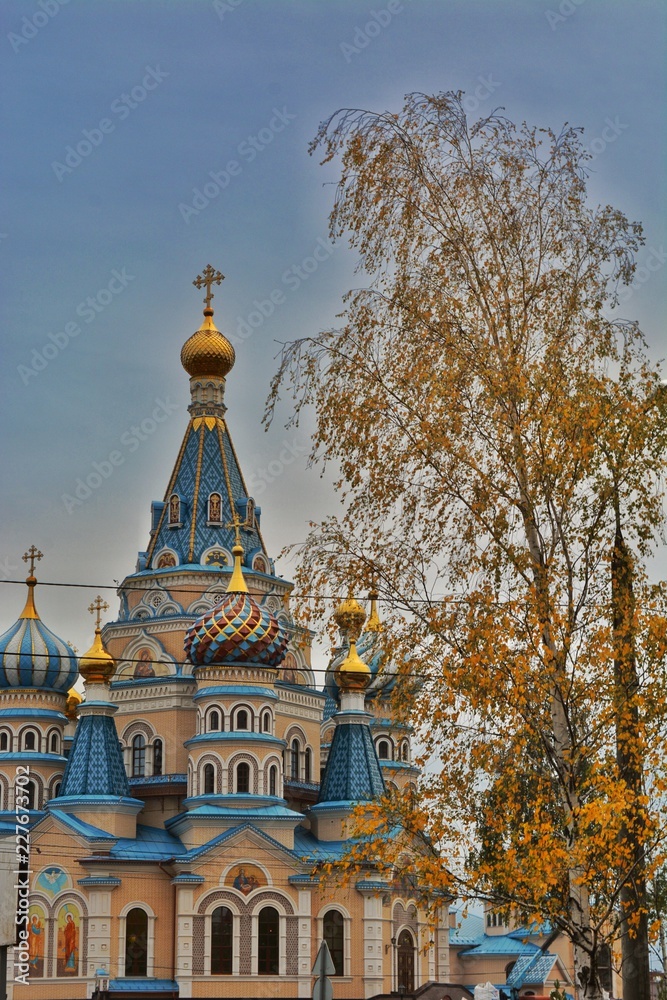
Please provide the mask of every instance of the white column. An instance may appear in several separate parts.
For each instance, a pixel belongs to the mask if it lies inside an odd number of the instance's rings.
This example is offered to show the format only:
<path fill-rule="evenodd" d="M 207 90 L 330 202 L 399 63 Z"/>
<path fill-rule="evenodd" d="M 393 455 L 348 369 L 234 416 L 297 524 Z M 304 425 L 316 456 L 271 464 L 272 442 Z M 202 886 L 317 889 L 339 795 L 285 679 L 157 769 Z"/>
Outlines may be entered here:
<path fill-rule="evenodd" d="M 435 944 L 437 953 L 436 962 L 436 977 L 438 982 L 450 982 L 449 941 L 449 915 L 448 906 L 443 906 L 438 913 L 438 920 L 435 935 Z"/>
<path fill-rule="evenodd" d="M 193 921 L 193 904 L 194 892 L 191 885 L 177 885 L 175 905 L 177 909 L 175 953 L 175 975 L 179 985 L 179 996 L 183 998 L 192 997 L 192 983 Z"/>
<path fill-rule="evenodd" d="M 364 905 L 363 968 L 364 996 L 368 998 L 383 992 L 383 953 L 382 930 L 382 902 L 379 896 L 370 893 L 364 896 Z"/>
<path fill-rule="evenodd" d="M 82 971 L 83 975 L 94 978 L 97 969 L 104 966 L 111 975 L 112 971 L 110 966 L 111 956 L 111 891 L 108 887 L 97 890 L 90 888 L 88 897 L 89 917 L 87 926 L 88 956 L 88 968 Z"/>
<path fill-rule="evenodd" d="M 311 996 L 313 983 L 311 972 L 314 959 L 311 956 L 311 892 L 307 889 L 300 889 L 298 893 L 298 977 L 297 995 L 301 998 L 307 998 Z"/>

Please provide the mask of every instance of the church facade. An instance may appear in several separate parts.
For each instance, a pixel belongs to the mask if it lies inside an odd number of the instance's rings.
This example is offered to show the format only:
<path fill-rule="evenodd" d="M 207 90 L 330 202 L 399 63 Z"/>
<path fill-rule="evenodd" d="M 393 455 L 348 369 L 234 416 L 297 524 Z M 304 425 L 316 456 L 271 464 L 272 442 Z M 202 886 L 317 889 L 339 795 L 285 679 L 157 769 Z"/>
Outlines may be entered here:
<path fill-rule="evenodd" d="M 323 686 L 316 682 L 310 659 L 310 635 L 295 624 L 289 608 L 290 584 L 277 574 L 261 534 L 261 510 L 249 496 L 227 424 L 224 390 L 235 359 L 233 346 L 214 325 L 211 287 L 223 277 L 208 267 L 194 284 L 207 289 L 203 323 L 182 347 L 181 361 L 190 379 L 189 421 L 162 500 L 152 504 L 148 546 L 119 588 L 120 613 L 102 625 L 106 604 L 100 597 L 90 606 L 98 621 L 92 647 L 81 659 L 43 623 L 37 610 L 35 564 L 42 554 L 31 548 L 26 606 L 17 621 L 0 638 L 0 833 L 13 839 L 19 812 L 30 818 L 30 853 L 22 868 L 30 887 L 21 942 L 8 973 L 10 996 L 32 1000 L 89 997 L 102 982 L 114 996 L 245 997 L 311 997 L 314 961 L 322 940 L 328 943 L 335 997 L 363 998 L 449 979 L 448 915 L 437 929 L 429 928 L 414 899 L 369 873 L 344 884 L 320 882 L 317 868 L 345 854 L 354 805 L 416 781 L 409 731 L 392 721 L 387 698 L 395 677 L 383 659 L 377 601 L 372 597 L 369 618 L 355 600 L 343 602 L 336 616 L 342 635 Z M 83 698 L 73 687 L 83 677 Z"/>

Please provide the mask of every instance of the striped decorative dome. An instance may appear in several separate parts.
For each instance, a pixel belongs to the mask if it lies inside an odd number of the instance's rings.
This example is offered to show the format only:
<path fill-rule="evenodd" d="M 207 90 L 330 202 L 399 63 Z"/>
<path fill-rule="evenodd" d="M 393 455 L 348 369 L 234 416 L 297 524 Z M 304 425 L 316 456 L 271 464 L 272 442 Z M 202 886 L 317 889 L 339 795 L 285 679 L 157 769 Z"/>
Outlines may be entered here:
<path fill-rule="evenodd" d="M 221 603 L 198 618 L 186 634 L 185 652 L 195 667 L 226 662 L 237 664 L 254 662 L 276 667 L 281 663 L 285 655 L 288 639 L 276 618 L 267 610 L 259 605 L 247 592 L 231 592 L 226 594 Z"/>
<path fill-rule="evenodd" d="M 33 590 L 37 581 L 31 575 L 26 582 L 29 588 L 28 599 L 21 617 L 0 638 L 0 688 L 36 688 L 67 692 L 75 682 L 78 672 L 76 656 L 72 648 L 45 626 L 37 614 L 33 599 Z"/>

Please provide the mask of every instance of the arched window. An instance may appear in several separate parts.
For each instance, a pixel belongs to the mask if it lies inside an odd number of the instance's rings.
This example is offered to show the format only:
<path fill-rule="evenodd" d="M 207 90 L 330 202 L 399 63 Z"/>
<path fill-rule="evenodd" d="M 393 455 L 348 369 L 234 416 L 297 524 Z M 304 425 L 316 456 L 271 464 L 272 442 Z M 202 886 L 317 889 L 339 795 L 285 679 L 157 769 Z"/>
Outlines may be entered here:
<path fill-rule="evenodd" d="M 207 763 L 204 767 L 203 773 L 204 783 L 204 794 L 215 794 L 215 773 L 213 764 Z"/>
<path fill-rule="evenodd" d="M 383 739 L 378 742 L 378 758 L 382 760 L 390 759 L 390 745 L 388 741 Z"/>
<path fill-rule="evenodd" d="M 58 733 L 55 732 L 51 734 L 50 741 L 50 752 L 56 755 L 59 751 L 59 738 Z"/>
<path fill-rule="evenodd" d="M 262 720 L 262 732 L 267 733 L 271 732 L 271 713 L 267 711 L 263 713 Z"/>
<path fill-rule="evenodd" d="M 259 912 L 258 925 L 258 975 L 277 975 L 279 971 L 279 912 L 273 907 L 265 907 Z"/>
<path fill-rule="evenodd" d="M 236 794 L 245 794 L 249 793 L 250 787 L 250 769 L 249 764 L 245 762 L 242 762 L 238 764 L 236 771 Z"/>
<path fill-rule="evenodd" d="M 34 731 L 30 730 L 24 733 L 24 751 L 35 751 L 36 747 L 36 735 Z"/>
<path fill-rule="evenodd" d="M 323 922 L 323 938 L 327 943 L 335 969 L 334 975 L 339 976 L 344 976 L 344 920 L 342 914 L 337 910 L 330 910 L 324 915 Z"/>
<path fill-rule="evenodd" d="M 132 740 L 132 777 L 143 777 L 145 774 L 146 752 L 146 741 L 143 734 L 136 734 Z"/>
<path fill-rule="evenodd" d="M 208 731 L 220 731 L 221 727 L 220 722 L 220 714 L 216 708 L 209 713 L 208 720 Z"/>
<path fill-rule="evenodd" d="M 142 908 L 136 907 L 129 911 L 126 918 L 125 971 L 125 977 L 146 977 L 148 970 L 148 915 Z"/>
<path fill-rule="evenodd" d="M 213 911 L 211 922 L 211 973 L 218 975 L 232 975 L 233 924 L 233 913 L 227 906 L 220 906 Z"/>
<path fill-rule="evenodd" d="M 304 762 L 304 782 L 311 782 L 312 764 L 312 751 L 309 747 L 305 749 Z"/>
<path fill-rule="evenodd" d="M 401 748 L 401 758 L 403 762 L 409 762 L 409 747 L 407 741 L 403 741 Z"/>
<path fill-rule="evenodd" d="M 602 988 L 610 994 L 612 993 L 612 973 L 611 950 L 608 944 L 603 944 L 598 947 L 597 962 L 598 974 Z"/>
<path fill-rule="evenodd" d="M 237 711 L 235 719 L 235 728 L 238 730 L 249 730 L 249 722 L 248 713 L 246 709 L 241 709 Z"/>
<path fill-rule="evenodd" d="M 214 523 L 220 523 L 222 519 L 222 502 L 221 493 L 214 492 L 209 495 L 208 504 L 208 521 Z"/>
<path fill-rule="evenodd" d="M 9 734 L 6 730 L 0 733 L 0 752 L 6 752 L 9 750 L 10 744 Z"/>
<path fill-rule="evenodd" d="M 299 781 L 299 765 L 300 745 L 299 740 L 295 738 L 292 740 L 291 747 L 291 758 L 290 773 L 292 780 Z"/>
<path fill-rule="evenodd" d="M 155 739 L 153 745 L 153 775 L 158 776 L 163 774 L 163 743 L 161 739 Z"/>
<path fill-rule="evenodd" d="M 169 525 L 175 525 L 180 524 L 181 520 L 181 502 L 178 494 L 175 493 L 171 495 L 169 502 Z"/>
<path fill-rule="evenodd" d="M 277 782 L 278 770 L 276 766 L 272 765 L 269 770 L 269 796 L 277 796 Z"/>
<path fill-rule="evenodd" d="M 24 787 L 24 793 L 27 798 L 27 807 L 30 812 L 38 807 L 35 782 L 33 781 L 28 781 Z"/>
<path fill-rule="evenodd" d="M 55 798 L 59 797 L 61 788 L 61 783 L 59 782 L 55 785 L 54 789 L 53 798 Z"/>
<path fill-rule="evenodd" d="M 414 990 L 414 968 L 415 964 L 414 945 L 413 939 L 409 930 L 405 929 L 399 934 L 397 948 L 397 956 L 398 988 L 399 992 L 412 993 Z"/>

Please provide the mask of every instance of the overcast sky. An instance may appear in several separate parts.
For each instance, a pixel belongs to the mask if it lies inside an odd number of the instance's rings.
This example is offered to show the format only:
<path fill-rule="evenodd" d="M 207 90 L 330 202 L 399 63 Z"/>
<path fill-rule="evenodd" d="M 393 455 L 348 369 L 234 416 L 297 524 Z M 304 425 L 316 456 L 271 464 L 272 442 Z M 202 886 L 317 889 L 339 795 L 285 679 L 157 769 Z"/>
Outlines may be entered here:
<path fill-rule="evenodd" d="M 279 342 L 331 325 L 354 278 L 355 257 L 343 244 L 331 249 L 326 228 L 336 170 L 307 155 L 307 146 L 321 120 L 342 106 L 398 110 L 405 92 L 464 89 L 472 118 L 502 106 L 511 119 L 558 128 L 566 121 L 584 127 L 586 143 L 595 154 L 590 200 L 610 202 L 645 225 L 646 245 L 625 316 L 640 320 L 656 360 L 665 353 L 665 7 L 659 0 L 485 0 L 379 0 L 372 2 L 225 0 L 158 2 L 4 0 L 3 14 L 4 210 L 0 224 L 4 305 L 2 387 L 3 498 L 0 525 L 0 579 L 25 578 L 21 555 L 32 542 L 45 554 L 37 572 L 41 580 L 108 585 L 134 571 L 137 551 L 147 548 L 150 500 L 162 498 L 187 420 L 188 380 L 178 361 L 181 344 L 200 325 L 201 295 L 190 282 L 209 261 L 227 276 L 215 295 L 216 323 L 237 343 L 237 363 L 227 382 L 228 424 L 262 514 L 265 538 L 272 554 L 305 535 L 307 521 L 336 509 L 329 483 L 306 469 L 307 429 L 287 432 L 278 421 L 266 435 L 259 426 Z M 92 623 L 85 609 L 97 591 L 41 587 L 37 597 L 45 623 L 83 650 L 90 644 Z M 71 504 L 77 484 L 106 463 L 113 451 L 122 459 L 82 503 Z M 0 631 L 10 626 L 23 607 L 23 587 L 1 586 Z M 256 314 L 272 297 L 272 315 Z"/>

